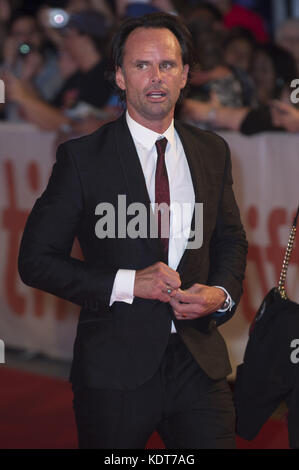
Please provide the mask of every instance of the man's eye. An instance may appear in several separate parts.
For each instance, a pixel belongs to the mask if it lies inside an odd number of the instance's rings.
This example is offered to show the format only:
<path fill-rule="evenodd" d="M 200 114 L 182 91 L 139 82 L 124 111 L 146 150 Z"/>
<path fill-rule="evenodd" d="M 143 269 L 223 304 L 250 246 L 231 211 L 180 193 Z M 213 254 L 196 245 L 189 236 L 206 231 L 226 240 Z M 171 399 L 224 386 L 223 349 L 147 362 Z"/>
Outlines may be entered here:
<path fill-rule="evenodd" d="M 148 64 L 142 63 L 138 63 L 137 66 L 138 69 L 142 70 L 146 69 L 147 65 Z"/>
<path fill-rule="evenodd" d="M 171 69 L 172 64 L 170 63 L 163 63 L 162 65 L 161 63 L 161 68 L 165 70 L 169 69 L 170 67 Z"/>

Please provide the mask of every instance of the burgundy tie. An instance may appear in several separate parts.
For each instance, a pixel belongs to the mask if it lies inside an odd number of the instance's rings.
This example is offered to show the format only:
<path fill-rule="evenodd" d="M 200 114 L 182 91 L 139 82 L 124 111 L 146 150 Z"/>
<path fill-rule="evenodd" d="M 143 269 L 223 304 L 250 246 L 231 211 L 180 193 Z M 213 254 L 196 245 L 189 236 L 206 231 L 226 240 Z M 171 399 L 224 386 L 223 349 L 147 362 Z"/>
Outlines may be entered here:
<path fill-rule="evenodd" d="M 169 185 L 167 171 L 165 161 L 165 151 L 167 144 L 167 138 L 160 139 L 162 140 L 157 140 L 155 144 L 157 149 L 158 156 L 157 161 L 155 179 L 155 203 L 158 205 L 165 202 L 168 206 L 168 210 L 161 214 L 161 209 L 158 213 L 158 235 L 161 241 L 165 255 L 168 257 L 169 235 L 169 214 L 170 198 Z M 162 232 L 162 226 L 163 228 L 163 235 Z"/>

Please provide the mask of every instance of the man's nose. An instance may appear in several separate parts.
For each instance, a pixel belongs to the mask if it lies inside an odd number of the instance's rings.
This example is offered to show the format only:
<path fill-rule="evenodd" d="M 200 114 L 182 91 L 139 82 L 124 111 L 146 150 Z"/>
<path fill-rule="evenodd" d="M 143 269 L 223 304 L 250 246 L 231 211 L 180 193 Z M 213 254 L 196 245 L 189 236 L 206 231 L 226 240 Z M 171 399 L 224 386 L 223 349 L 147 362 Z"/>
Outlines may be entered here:
<path fill-rule="evenodd" d="M 157 65 L 158 66 L 153 66 L 152 71 L 152 75 L 151 79 L 152 83 L 160 82 L 162 79 L 162 75 L 160 67 Z"/>

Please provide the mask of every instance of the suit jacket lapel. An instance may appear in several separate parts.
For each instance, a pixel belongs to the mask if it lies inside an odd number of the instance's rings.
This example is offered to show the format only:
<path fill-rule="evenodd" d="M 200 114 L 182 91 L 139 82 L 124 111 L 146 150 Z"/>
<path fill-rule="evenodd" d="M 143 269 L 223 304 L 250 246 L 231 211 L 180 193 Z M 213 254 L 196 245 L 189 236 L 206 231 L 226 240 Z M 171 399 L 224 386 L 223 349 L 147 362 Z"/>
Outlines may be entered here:
<path fill-rule="evenodd" d="M 147 219 L 147 231 L 149 235 L 150 218 L 153 217 L 153 213 L 142 168 L 140 162 L 132 137 L 126 122 L 125 112 L 120 119 L 116 122 L 115 131 L 115 139 L 117 150 L 117 154 L 126 182 L 131 202 L 137 202 L 142 204 L 146 207 L 148 216 Z M 165 261 L 161 244 L 159 239 L 148 236 L 144 241 L 153 252 L 158 259 Z"/>

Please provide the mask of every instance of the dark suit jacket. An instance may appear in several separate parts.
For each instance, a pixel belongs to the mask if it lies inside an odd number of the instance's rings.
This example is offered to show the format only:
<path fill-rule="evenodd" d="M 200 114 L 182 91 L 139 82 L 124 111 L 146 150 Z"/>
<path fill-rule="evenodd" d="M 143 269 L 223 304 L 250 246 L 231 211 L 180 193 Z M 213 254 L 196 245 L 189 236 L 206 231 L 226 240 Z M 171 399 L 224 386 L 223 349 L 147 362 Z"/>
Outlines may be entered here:
<path fill-rule="evenodd" d="M 158 368 L 169 338 L 172 320 L 192 354 L 209 376 L 216 379 L 227 375 L 231 370 L 225 344 L 216 327 L 232 316 L 241 296 L 247 248 L 247 243 L 232 189 L 230 152 L 223 138 L 176 121 L 175 126 L 182 141 L 191 171 L 196 202 L 204 202 L 203 245 L 198 249 L 186 249 L 178 267 L 183 289 L 195 283 L 224 286 L 236 303 L 235 309 L 219 318 L 212 315 L 192 321 L 177 321 L 169 304 L 158 301 L 135 298 L 132 305 L 121 302 L 108 306 L 117 269 L 142 269 L 164 259 L 158 239 L 142 238 L 113 238 L 100 239 L 96 236 L 95 226 L 100 217 L 94 213 L 99 202 L 108 202 L 117 207 L 118 194 L 127 195 L 127 206 L 133 202 L 141 202 L 151 207 L 140 162 L 124 116 L 106 125 L 90 135 L 64 143 L 58 149 L 56 162 L 46 190 L 36 202 L 27 222 L 21 244 L 19 258 L 19 274 L 26 284 L 45 291 L 82 306 L 78 324 L 71 375 L 71 382 L 94 387 L 130 389 L 143 383 L 153 375 Z M 77 235 L 85 261 L 71 258 L 70 251 Z"/>

